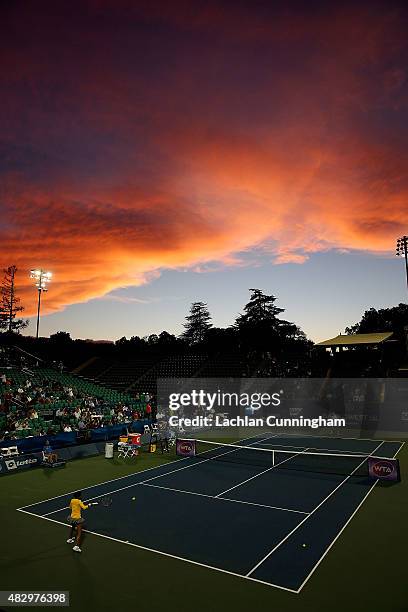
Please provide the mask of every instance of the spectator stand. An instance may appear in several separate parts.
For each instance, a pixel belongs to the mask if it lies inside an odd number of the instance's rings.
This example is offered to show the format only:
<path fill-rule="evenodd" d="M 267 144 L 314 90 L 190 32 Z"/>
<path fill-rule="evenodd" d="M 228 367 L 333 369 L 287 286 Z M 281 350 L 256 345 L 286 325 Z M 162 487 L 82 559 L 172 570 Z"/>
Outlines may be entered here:
<path fill-rule="evenodd" d="M 142 432 L 147 403 L 152 399 L 150 395 L 139 394 L 135 397 L 102 387 L 64 372 L 62 368 L 53 369 L 39 366 L 34 369 L 7 364 L 0 367 L 0 447 L 14 442 L 18 446 L 23 447 L 22 441 L 27 441 L 27 446 L 37 438 L 36 446 L 40 445 L 41 451 L 45 437 L 49 438 L 53 446 L 62 446 L 79 442 L 87 442 L 117 437 L 125 427 L 135 431 Z"/>

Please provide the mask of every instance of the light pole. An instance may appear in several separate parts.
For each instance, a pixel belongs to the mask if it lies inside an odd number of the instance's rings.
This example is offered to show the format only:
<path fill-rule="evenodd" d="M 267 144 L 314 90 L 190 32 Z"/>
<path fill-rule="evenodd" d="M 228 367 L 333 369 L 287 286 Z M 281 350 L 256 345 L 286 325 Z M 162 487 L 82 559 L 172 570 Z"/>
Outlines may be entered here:
<path fill-rule="evenodd" d="M 47 285 L 51 280 L 52 274 L 51 272 L 47 272 L 41 269 L 35 269 L 30 271 L 30 277 L 36 281 L 35 286 L 37 287 L 38 293 L 37 321 L 36 330 L 36 337 L 38 340 L 39 334 L 40 309 L 41 305 L 41 293 L 48 290 Z"/>
<path fill-rule="evenodd" d="M 405 261 L 407 288 L 408 290 L 408 236 L 405 235 L 397 239 L 396 255 L 399 256 L 404 256 L 405 260 Z"/>

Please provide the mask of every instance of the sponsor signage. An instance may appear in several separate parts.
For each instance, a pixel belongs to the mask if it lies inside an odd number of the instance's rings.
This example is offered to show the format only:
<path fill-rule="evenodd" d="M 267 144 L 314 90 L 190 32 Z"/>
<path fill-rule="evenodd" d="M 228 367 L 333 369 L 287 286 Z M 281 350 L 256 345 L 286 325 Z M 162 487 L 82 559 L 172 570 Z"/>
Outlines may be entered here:
<path fill-rule="evenodd" d="M 368 466 L 369 474 L 370 478 L 397 482 L 400 481 L 400 476 L 399 461 L 396 459 L 376 458 L 372 457 L 368 459 Z"/>
<path fill-rule="evenodd" d="M 196 445 L 195 440 L 189 440 L 177 439 L 176 444 L 176 454 L 180 456 L 187 457 L 195 456 L 196 452 Z"/>
<path fill-rule="evenodd" d="M 38 467 L 42 462 L 42 456 L 39 452 L 38 454 L 32 454 L 16 455 L 8 458 L 4 458 L 0 460 L 0 475 L 3 475 L 7 473 L 11 473 L 25 469 L 34 467 Z"/>

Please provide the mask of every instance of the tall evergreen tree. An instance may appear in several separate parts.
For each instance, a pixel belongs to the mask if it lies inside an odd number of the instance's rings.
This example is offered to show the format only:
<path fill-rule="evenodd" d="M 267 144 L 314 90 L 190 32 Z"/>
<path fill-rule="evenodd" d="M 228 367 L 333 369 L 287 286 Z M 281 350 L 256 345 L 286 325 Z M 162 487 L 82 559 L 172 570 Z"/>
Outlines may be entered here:
<path fill-rule="evenodd" d="M 20 299 L 16 294 L 15 279 L 17 268 L 14 264 L 5 269 L 4 270 L 4 278 L 0 288 L 0 328 L 9 332 L 18 332 L 28 326 L 28 320 L 25 320 L 17 318 L 17 314 L 23 311 L 24 307 L 20 305 Z"/>
<path fill-rule="evenodd" d="M 279 343 L 279 330 L 280 320 L 276 317 L 285 310 L 275 306 L 276 296 L 264 294 L 262 290 L 256 289 L 250 289 L 250 300 L 244 307 L 244 312 L 238 316 L 235 322 L 235 327 L 238 329 L 241 347 L 247 355 L 256 360 L 265 357 L 267 353 L 276 353 Z"/>
<path fill-rule="evenodd" d="M 186 328 L 184 332 L 181 337 L 191 345 L 198 344 L 205 340 L 207 332 L 212 326 L 210 314 L 206 303 L 200 301 L 198 302 L 193 302 L 190 309 L 190 313 L 186 318 L 186 323 L 182 325 Z"/>
<path fill-rule="evenodd" d="M 238 316 L 234 326 L 238 331 L 241 350 L 246 356 L 249 366 L 259 370 L 259 364 L 263 363 L 261 369 L 271 372 L 277 371 L 274 364 L 289 360 L 296 353 L 304 353 L 308 350 L 310 345 L 301 329 L 293 323 L 284 320 L 277 317 L 285 310 L 275 305 L 276 297 L 272 295 L 267 295 L 258 289 L 250 289 L 251 295 L 250 299 L 244 308 L 244 313 Z"/>
<path fill-rule="evenodd" d="M 249 324 L 250 325 L 259 324 L 265 322 L 269 322 L 277 326 L 280 324 L 276 317 L 285 310 L 275 306 L 276 297 L 272 295 L 265 295 L 262 290 L 256 289 L 250 289 L 251 294 L 250 301 L 244 306 L 244 314 L 239 315 L 236 320 L 236 325 L 240 328 Z"/>

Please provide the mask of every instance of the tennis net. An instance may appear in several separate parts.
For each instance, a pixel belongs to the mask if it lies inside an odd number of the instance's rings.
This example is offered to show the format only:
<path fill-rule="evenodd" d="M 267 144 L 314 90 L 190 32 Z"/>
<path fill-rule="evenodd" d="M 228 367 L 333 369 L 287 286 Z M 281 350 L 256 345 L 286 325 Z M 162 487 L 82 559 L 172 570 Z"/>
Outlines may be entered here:
<path fill-rule="evenodd" d="M 329 453 L 306 449 L 298 450 L 289 450 L 273 448 L 263 448 L 201 440 L 184 440 L 193 445 L 195 457 L 201 460 L 208 460 L 242 464 L 264 468 L 270 468 L 312 472 L 339 475 L 368 476 L 368 459 L 374 455 L 333 452 Z"/>

